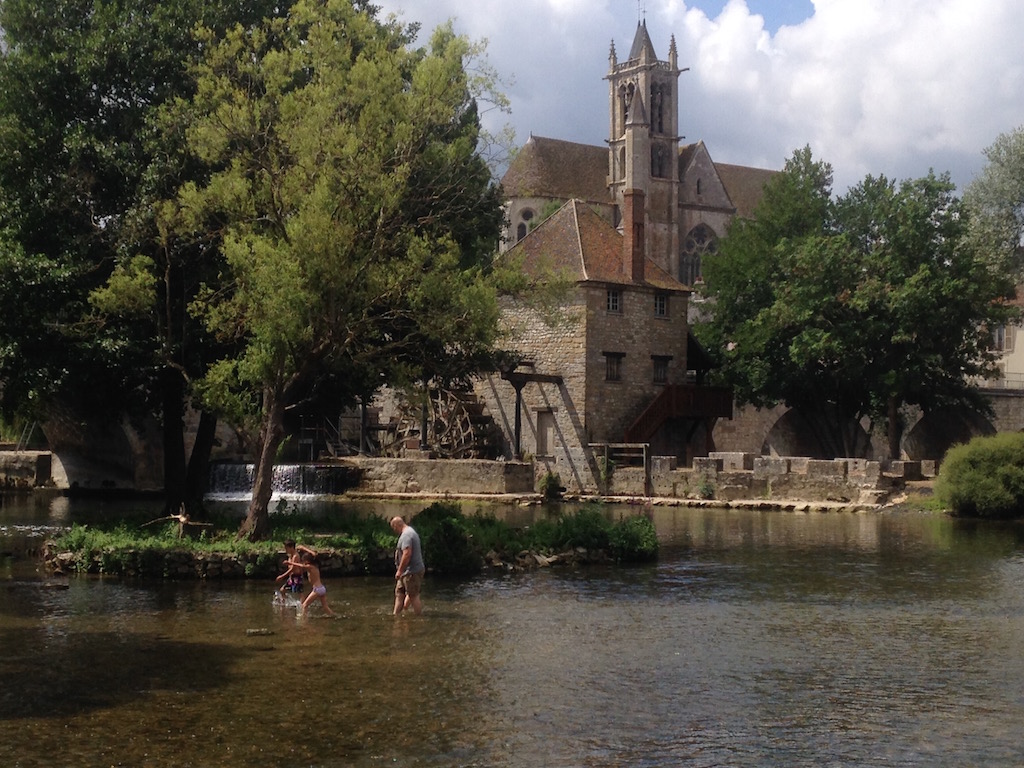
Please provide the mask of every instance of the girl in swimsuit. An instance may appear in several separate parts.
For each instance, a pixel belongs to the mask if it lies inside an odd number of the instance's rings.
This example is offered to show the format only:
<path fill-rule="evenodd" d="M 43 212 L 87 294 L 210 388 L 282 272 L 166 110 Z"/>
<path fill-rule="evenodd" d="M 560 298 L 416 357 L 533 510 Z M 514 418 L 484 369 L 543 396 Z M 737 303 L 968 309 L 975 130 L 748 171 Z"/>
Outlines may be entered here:
<path fill-rule="evenodd" d="M 310 592 L 302 602 L 302 614 L 306 614 L 308 607 L 315 598 L 319 600 L 327 616 L 334 616 L 334 612 L 330 609 L 326 597 L 326 588 L 322 583 L 315 555 L 306 551 L 301 553 L 301 560 L 295 561 L 289 560 L 287 564 L 292 567 L 299 568 L 308 575 L 312 588 Z"/>

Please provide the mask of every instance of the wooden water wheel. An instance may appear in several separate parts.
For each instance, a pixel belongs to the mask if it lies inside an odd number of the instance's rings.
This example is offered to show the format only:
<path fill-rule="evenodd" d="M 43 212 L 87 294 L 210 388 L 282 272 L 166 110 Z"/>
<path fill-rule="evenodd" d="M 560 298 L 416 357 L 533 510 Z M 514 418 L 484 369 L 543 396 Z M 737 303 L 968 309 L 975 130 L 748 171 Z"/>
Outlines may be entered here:
<path fill-rule="evenodd" d="M 471 392 L 459 392 L 443 389 L 430 391 L 427 419 L 427 447 L 439 458 L 494 458 L 500 453 L 500 431 L 484 410 L 483 406 Z M 422 415 L 420 403 L 403 398 L 397 405 L 397 417 L 394 430 L 388 433 L 387 441 L 381 447 L 382 455 L 403 457 L 407 452 L 419 450 Z"/>

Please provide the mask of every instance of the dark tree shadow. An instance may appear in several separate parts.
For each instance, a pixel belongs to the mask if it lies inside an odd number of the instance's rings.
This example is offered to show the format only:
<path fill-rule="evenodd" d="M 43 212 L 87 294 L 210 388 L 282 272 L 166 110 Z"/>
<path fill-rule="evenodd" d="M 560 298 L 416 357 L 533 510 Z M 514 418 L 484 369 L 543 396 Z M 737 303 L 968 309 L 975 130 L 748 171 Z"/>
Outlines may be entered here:
<path fill-rule="evenodd" d="M 198 694 L 226 683 L 233 662 L 238 659 L 239 649 L 228 645 L 183 642 L 152 634 L 121 634 L 105 631 L 61 635 L 38 628 L 4 628 L 0 635 L 0 720 L 30 717 L 58 717 L 90 710 L 121 705 L 130 700 L 143 698 L 147 691 L 165 689 Z"/>

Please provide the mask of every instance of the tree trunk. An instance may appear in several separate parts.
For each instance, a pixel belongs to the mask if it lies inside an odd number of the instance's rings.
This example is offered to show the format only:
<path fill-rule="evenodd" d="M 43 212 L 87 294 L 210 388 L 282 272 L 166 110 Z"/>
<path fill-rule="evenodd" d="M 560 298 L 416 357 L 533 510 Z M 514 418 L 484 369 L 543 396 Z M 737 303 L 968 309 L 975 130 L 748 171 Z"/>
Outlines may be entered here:
<path fill-rule="evenodd" d="M 272 493 L 272 482 L 275 456 L 284 434 L 284 404 L 278 392 L 265 386 L 263 397 L 263 413 L 259 439 L 259 450 L 254 473 L 254 486 L 246 517 L 243 521 L 237 538 L 252 541 L 264 540 L 270 533 L 269 513 L 269 504 Z"/>
<path fill-rule="evenodd" d="M 898 403 L 895 398 L 890 397 L 887 406 L 887 431 L 889 454 L 890 460 L 897 461 L 901 459 L 901 451 L 900 446 L 902 435 L 902 426 L 900 422 Z"/>
<path fill-rule="evenodd" d="M 165 514 L 177 514 L 186 498 L 186 481 L 185 454 L 183 430 L 184 426 L 184 382 L 179 372 L 170 366 L 166 366 L 161 373 L 163 423 L 163 441 Z"/>
<path fill-rule="evenodd" d="M 199 422 L 195 440 L 188 464 L 186 480 L 186 505 L 190 512 L 201 507 L 203 499 L 208 489 L 210 457 L 216 434 L 217 417 L 206 410 L 200 412 Z"/>

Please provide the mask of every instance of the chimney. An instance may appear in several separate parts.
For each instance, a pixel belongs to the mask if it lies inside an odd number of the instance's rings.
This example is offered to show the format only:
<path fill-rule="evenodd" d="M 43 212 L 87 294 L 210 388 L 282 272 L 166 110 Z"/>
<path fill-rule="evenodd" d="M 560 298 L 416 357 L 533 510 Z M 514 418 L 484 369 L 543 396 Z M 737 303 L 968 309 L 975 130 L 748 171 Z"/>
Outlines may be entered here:
<path fill-rule="evenodd" d="M 645 279 L 645 272 L 644 268 L 646 251 L 644 239 L 645 195 L 641 189 L 626 189 L 623 193 L 623 260 L 624 272 L 628 280 L 637 283 L 642 283 Z"/>

